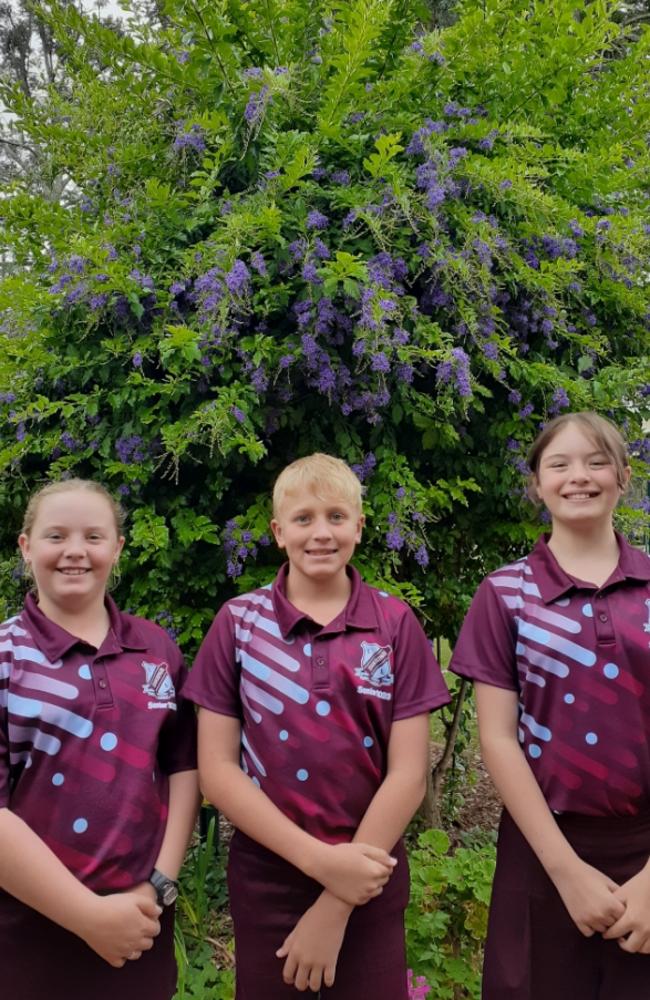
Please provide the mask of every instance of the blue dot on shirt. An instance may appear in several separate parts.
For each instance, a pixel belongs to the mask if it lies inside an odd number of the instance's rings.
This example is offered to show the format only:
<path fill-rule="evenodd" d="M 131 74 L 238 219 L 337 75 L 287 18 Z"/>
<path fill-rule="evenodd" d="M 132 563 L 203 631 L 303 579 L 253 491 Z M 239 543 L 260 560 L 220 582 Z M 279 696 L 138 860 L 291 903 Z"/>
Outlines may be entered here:
<path fill-rule="evenodd" d="M 310 657 L 311 657 L 312 653 L 312 647 L 311 643 L 306 643 L 303 648 L 303 652 L 305 656 Z"/>
<path fill-rule="evenodd" d="M 593 609 L 591 603 L 585 603 L 582 608 L 582 612 L 586 617 L 591 618 L 593 617 Z"/>
<path fill-rule="evenodd" d="M 379 591 L 379 596 L 383 597 L 381 598 L 386 598 L 389 596 L 387 592 L 382 590 L 383 591 Z"/>
<path fill-rule="evenodd" d="M 564 702 L 567 704 L 573 704 L 575 701 L 575 697 L 572 693 L 568 693 L 564 695 Z"/>
<path fill-rule="evenodd" d="M 259 788 L 261 787 L 259 779 L 255 776 L 253 776 L 251 780 L 252 780 L 253 784 L 257 786 Z"/>
<path fill-rule="evenodd" d="M 530 744 L 528 748 L 529 755 L 533 758 L 536 759 L 540 757 L 542 753 L 541 747 L 536 744 Z"/>
<path fill-rule="evenodd" d="M 330 703 L 323 700 L 318 702 L 316 706 L 316 710 L 317 714 L 323 717 L 329 715 L 331 708 Z"/>
<path fill-rule="evenodd" d="M 594 745 L 598 743 L 598 738 L 597 734 L 593 732 L 588 732 L 585 737 L 585 741 L 590 745 Z"/>
<path fill-rule="evenodd" d="M 85 680 L 91 680 L 92 678 L 90 668 L 88 664 L 84 664 L 78 668 L 78 673 L 79 677 Z"/>
<path fill-rule="evenodd" d="M 88 827 L 88 821 L 84 818 L 79 818 L 74 821 L 73 825 L 73 829 L 75 833 L 80 834 L 84 833 Z"/>
<path fill-rule="evenodd" d="M 374 744 L 374 741 L 372 737 L 366 736 L 363 740 L 363 746 L 367 748 L 371 748 Z"/>
<path fill-rule="evenodd" d="M 102 735 L 100 741 L 100 745 L 103 750 L 108 751 L 112 751 L 117 746 L 118 740 L 115 734 L 111 732 L 107 732 Z"/>
<path fill-rule="evenodd" d="M 305 769 L 299 769 L 296 774 L 297 779 L 302 782 L 306 781 L 309 776 L 309 772 Z"/>
<path fill-rule="evenodd" d="M 55 773 L 52 778 L 52 784 L 57 787 L 61 786 L 64 782 L 65 778 L 62 773 Z"/>
<path fill-rule="evenodd" d="M 283 729 L 279 733 L 279 739 L 282 741 L 287 741 L 289 737 L 288 731 Z"/>
<path fill-rule="evenodd" d="M 604 665 L 603 671 L 604 675 L 609 679 L 614 679 L 618 677 L 620 672 L 618 666 L 611 662 Z"/>

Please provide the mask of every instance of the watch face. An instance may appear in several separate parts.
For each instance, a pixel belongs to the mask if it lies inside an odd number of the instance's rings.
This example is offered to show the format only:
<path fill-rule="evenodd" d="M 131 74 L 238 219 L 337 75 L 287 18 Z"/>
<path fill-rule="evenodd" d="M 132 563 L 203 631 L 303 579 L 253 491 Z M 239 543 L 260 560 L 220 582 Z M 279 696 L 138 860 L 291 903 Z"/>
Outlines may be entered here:
<path fill-rule="evenodd" d="M 164 906 L 169 906 L 176 901 L 178 894 L 178 889 L 175 883 L 170 881 L 164 888 L 162 892 L 162 901 Z"/>

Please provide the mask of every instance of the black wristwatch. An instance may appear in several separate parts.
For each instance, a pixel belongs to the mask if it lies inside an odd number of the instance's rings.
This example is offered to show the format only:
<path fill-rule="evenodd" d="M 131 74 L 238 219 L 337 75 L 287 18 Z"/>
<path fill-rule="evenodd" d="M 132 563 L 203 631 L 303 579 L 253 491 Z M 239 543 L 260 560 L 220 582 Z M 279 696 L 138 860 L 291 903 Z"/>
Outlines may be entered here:
<path fill-rule="evenodd" d="M 178 896 L 178 882 L 171 879 L 166 876 L 155 868 L 148 880 L 155 890 L 158 904 L 163 907 L 171 906 L 176 900 Z"/>

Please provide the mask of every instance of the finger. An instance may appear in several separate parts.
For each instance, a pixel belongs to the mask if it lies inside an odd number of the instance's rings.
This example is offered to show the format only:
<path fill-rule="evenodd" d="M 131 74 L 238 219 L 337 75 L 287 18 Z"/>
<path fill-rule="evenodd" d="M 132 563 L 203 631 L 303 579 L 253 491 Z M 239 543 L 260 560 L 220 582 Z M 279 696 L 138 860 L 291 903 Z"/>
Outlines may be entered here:
<path fill-rule="evenodd" d="M 605 883 L 607 887 L 611 892 L 615 892 L 622 887 L 617 883 L 607 876 L 605 876 Z"/>
<path fill-rule="evenodd" d="M 289 985 L 293 985 L 294 984 L 297 968 L 297 963 L 295 958 L 289 955 L 284 964 L 282 974 L 284 982 Z"/>
<path fill-rule="evenodd" d="M 638 931 L 634 931 L 626 938 L 621 938 L 618 943 L 621 949 L 629 953 L 636 953 L 643 944 L 643 936 Z"/>
<path fill-rule="evenodd" d="M 594 930 L 588 925 L 582 922 L 578 922 L 577 926 L 579 930 L 582 935 L 588 938 L 594 935 Z"/>
<path fill-rule="evenodd" d="M 140 958 L 142 953 L 142 952 L 138 950 L 133 950 L 128 956 L 128 960 L 130 961 L 134 961 Z"/>
<path fill-rule="evenodd" d="M 391 856 L 383 849 L 373 846 L 374 845 L 363 844 L 362 847 L 363 853 L 370 859 L 384 866 L 392 869 L 397 863 L 397 859 Z"/>
<path fill-rule="evenodd" d="M 326 966 L 323 977 L 324 983 L 328 988 L 334 985 L 336 970 L 336 964 Z"/>
<path fill-rule="evenodd" d="M 298 968 L 293 982 L 296 989 L 300 991 L 305 991 L 308 987 L 309 983 L 310 969 L 301 964 L 300 964 Z"/>
<path fill-rule="evenodd" d="M 322 980 L 322 969 L 319 965 L 311 969 L 308 982 L 309 988 L 312 992 L 316 992 L 320 991 Z"/>
<path fill-rule="evenodd" d="M 108 963 L 113 967 L 118 968 L 122 968 L 126 963 L 126 959 L 122 958 L 116 959 L 107 959 Z"/>
<path fill-rule="evenodd" d="M 140 943 L 140 947 L 141 951 L 148 951 L 152 949 L 154 944 L 154 939 L 149 938 Z"/>
<path fill-rule="evenodd" d="M 633 928 L 630 920 L 628 916 L 625 915 L 610 925 L 610 926 L 603 935 L 606 940 L 619 939 L 625 937 Z"/>

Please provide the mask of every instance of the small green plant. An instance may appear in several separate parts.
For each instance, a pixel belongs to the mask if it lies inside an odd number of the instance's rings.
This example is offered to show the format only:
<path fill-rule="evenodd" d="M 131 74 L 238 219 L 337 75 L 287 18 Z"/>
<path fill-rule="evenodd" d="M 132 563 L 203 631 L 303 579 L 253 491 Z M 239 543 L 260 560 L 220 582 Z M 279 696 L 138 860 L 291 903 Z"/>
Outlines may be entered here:
<path fill-rule="evenodd" d="M 227 895 L 224 858 L 215 853 L 216 818 L 212 817 L 209 824 L 205 841 L 199 841 L 191 848 L 180 876 L 180 887 L 175 934 L 175 949 L 178 968 L 178 984 L 175 1000 L 203 1000 L 208 996 L 213 1000 L 234 1000 L 234 972 L 227 942 L 230 937 L 230 930 L 224 926 Z M 223 963 L 220 951 L 226 955 L 227 963 Z"/>
<path fill-rule="evenodd" d="M 471 846 L 461 846 L 450 852 L 450 839 L 442 830 L 430 829 L 419 835 L 416 849 L 410 853 L 411 899 L 406 915 L 408 965 L 426 978 L 437 1000 L 477 1000 L 480 996 L 480 972 L 483 942 L 485 938 L 489 898 L 495 863 L 495 847 L 490 834 L 472 840 Z"/>

